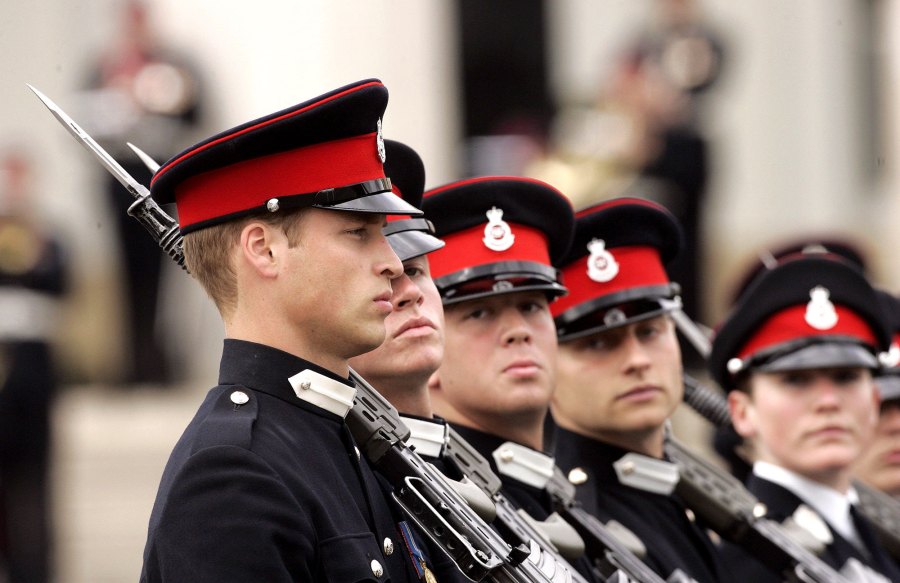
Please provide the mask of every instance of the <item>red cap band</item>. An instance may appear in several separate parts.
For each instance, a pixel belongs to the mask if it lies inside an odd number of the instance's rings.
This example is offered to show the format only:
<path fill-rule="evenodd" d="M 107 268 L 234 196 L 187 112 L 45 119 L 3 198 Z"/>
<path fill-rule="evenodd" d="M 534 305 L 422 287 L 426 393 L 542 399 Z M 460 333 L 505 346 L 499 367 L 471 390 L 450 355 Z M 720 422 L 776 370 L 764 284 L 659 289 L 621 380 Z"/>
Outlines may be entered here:
<path fill-rule="evenodd" d="M 592 259 L 591 255 L 581 257 L 564 268 L 562 272 L 562 282 L 569 290 L 569 295 L 562 297 L 551 305 L 551 311 L 555 318 L 567 310 L 584 302 L 619 292 L 628 289 L 651 286 L 667 285 L 669 281 L 657 248 L 646 246 L 625 246 L 608 249 L 618 264 L 618 273 L 608 282 L 598 282 L 591 279 L 588 273 L 588 262 Z"/>
<path fill-rule="evenodd" d="M 799 305 L 782 310 L 771 317 L 763 324 L 738 353 L 738 358 L 744 360 L 768 348 L 792 341 L 810 337 L 835 336 L 854 338 L 870 346 L 877 346 L 878 342 L 869 324 L 854 311 L 839 305 L 834 306 L 837 317 L 837 324 L 827 330 L 815 329 L 806 322 L 807 305 Z"/>
<path fill-rule="evenodd" d="M 547 239 L 545 233 L 539 229 L 515 223 L 508 223 L 515 238 L 513 245 L 505 251 L 495 251 L 487 248 L 483 242 L 485 224 L 453 233 L 442 237 L 447 246 L 430 254 L 429 259 L 432 277 L 437 278 L 465 269 L 505 261 L 529 261 L 538 262 L 546 265 L 550 264 Z"/>
<path fill-rule="evenodd" d="M 268 199 L 317 192 L 324 189 L 350 185 L 385 177 L 382 164 L 377 154 L 376 133 L 346 138 L 246 160 L 191 177 L 176 187 L 176 201 L 182 228 L 198 223 L 258 207 L 263 208 Z"/>

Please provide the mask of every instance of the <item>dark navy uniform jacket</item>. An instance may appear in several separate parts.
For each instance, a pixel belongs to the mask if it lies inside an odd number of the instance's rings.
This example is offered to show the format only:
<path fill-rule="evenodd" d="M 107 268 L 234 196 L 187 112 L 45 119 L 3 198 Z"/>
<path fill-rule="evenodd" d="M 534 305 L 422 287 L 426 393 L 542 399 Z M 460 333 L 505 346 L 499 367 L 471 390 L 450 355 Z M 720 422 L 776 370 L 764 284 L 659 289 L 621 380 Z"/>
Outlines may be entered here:
<path fill-rule="evenodd" d="M 676 496 L 656 494 L 621 484 L 612 465 L 629 451 L 557 427 L 555 447 L 557 464 L 567 473 L 577 467 L 584 471 L 587 480 L 576 486 L 576 497 L 582 504 L 585 511 L 592 514 L 604 522 L 614 519 L 626 527 L 641 540 L 647 552 L 642 560 L 665 579 L 675 570 L 679 569 L 700 583 L 728 581 L 728 571 L 722 561 L 718 549 L 703 530 L 687 517 L 685 504 Z"/>
<path fill-rule="evenodd" d="M 861 539 L 867 548 L 865 553 L 830 527 L 833 540 L 819 556 L 823 561 L 839 572 L 850 558 L 854 558 L 895 582 L 900 582 L 900 569 L 877 541 L 871 526 L 865 518 L 859 517 L 854 522 Z M 777 522 L 782 522 L 792 515 L 799 506 L 805 502 L 787 488 L 752 474 L 747 479 L 747 488 L 768 508 L 767 517 Z M 723 557 L 733 566 L 735 581 L 756 582 L 781 582 L 784 578 L 770 569 L 739 547 L 726 543 L 723 547 Z"/>
<path fill-rule="evenodd" d="M 297 398 L 287 379 L 305 369 L 348 383 L 320 367 L 273 348 L 245 341 L 225 340 L 218 386 L 210 391 L 174 449 L 167 463 L 151 515 L 141 582 L 180 581 L 195 583 L 303 582 L 344 583 L 363 581 L 404 582 L 417 580 L 396 525 L 391 506 L 364 458 L 361 462 L 350 434 L 341 417 Z M 250 397 L 245 404 L 236 404 L 231 397 L 238 390 Z"/>

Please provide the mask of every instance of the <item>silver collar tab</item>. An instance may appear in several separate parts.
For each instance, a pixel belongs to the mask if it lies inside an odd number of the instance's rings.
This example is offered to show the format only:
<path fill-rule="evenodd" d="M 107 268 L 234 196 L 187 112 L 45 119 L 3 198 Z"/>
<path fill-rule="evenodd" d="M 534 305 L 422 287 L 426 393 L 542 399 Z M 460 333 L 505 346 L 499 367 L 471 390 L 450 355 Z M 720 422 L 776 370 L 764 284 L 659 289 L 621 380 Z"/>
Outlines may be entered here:
<path fill-rule="evenodd" d="M 662 495 L 670 495 L 679 481 L 679 472 L 676 464 L 632 452 L 615 461 L 613 465 L 620 483 L 640 490 Z"/>
<path fill-rule="evenodd" d="M 401 416 L 404 423 L 410 430 L 410 436 L 406 443 L 415 449 L 418 454 L 427 457 L 436 458 L 440 458 L 443 452 L 448 437 L 449 427 L 447 424 L 431 421 Z"/>
<path fill-rule="evenodd" d="M 554 458 L 543 453 L 519 444 L 511 442 L 506 442 L 492 452 L 493 457 L 497 465 L 499 473 L 539 489 L 543 489 L 553 475 L 555 463 Z"/>
<path fill-rule="evenodd" d="M 297 397 L 304 401 L 344 418 L 352 407 L 356 391 L 354 387 L 348 385 L 308 369 L 306 369 L 288 379 Z"/>

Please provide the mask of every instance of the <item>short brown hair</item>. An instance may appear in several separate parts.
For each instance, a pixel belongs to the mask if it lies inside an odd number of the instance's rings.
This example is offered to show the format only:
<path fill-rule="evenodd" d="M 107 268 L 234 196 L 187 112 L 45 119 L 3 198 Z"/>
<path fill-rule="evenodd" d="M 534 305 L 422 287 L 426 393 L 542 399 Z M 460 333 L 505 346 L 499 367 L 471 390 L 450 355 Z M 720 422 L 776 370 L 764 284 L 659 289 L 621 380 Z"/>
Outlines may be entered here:
<path fill-rule="evenodd" d="M 235 244 L 239 241 L 240 235 L 245 226 L 254 221 L 260 221 L 282 229 L 286 236 L 291 247 L 296 246 L 300 239 L 302 217 L 306 215 L 304 208 L 283 213 L 269 213 L 256 215 L 198 230 L 185 235 L 183 243 L 186 267 L 214 302 L 221 315 L 226 318 L 237 307 L 238 293 L 235 267 L 231 255 Z"/>

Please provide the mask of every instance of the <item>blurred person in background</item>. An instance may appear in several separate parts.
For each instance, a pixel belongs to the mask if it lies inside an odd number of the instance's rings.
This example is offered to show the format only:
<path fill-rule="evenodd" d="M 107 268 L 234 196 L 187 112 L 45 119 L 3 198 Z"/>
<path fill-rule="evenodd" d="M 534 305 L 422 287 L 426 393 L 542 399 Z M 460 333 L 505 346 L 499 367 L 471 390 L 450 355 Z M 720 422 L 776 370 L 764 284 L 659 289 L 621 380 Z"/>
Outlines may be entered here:
<path fill-rule="evenodd" d="M 900 497 L 900 361 L 900 300 L 896 295 L 883 290 L 877 290 L 885 315 L 893 330 L 893 339 L 889 353 L 890 357 L 885 367 L 874 380 L 881 399 L 878 422 L 873 441 L 863 452 L 855 466 L 855 476 L 862 481 L 892 496 Z"/>
<path fill-rule="evenodd" d="M 202 80 L 197 67 L 185 56 L 166 46 L 153 31 L 149 4 L 142 0 L 126 0 L 120 5 L 121 20 L 114 40 L 95 61 L 82 96 L 82 117 L 86 130 L 139 182 L 146 184 L 151 177 L 147 169 L 126 142 L 139 140 L 138 146 L 156 160 L 165 160 L 188 144 L 199 127 L 203 110 Z M 117 247 L 122 255 L 124 330 L 129 341 L 125 343 L 123 379 L 126 384 L 165 383 L 170 380 L 170 367 L 161 343 L 157 319 L 163 257 L 155 243 L 126 211 L 134 200 L 114 177 L 104 172 L 106 196 L 116 228 Z"/>
<path fill-rule="evenodd" d="M 767 518 L 803 529 L 821 547 L 820 558 L 836 570 L 875 571 L 893 581 L 900 581 L 900 569 L 878 541 L 872 525 L 856 507 L 859 497 L 852 484 L 853 465 L 871 443 L 877 421 L 879 398 L 872 375 L 880 367 L 881 354 L 889 349 L 892 334 L 875 291 L 856 265 L 835 254 L 821 252 L 790 255 L 755 279 L 718 329 L 713 341 L 709 364 L 710 375 L 728 392 L 728 403 L 735 431 L 752 445 L 753 465 L 746 488 L 767 507 Z M 783 577 L 736 546 L 724 542 L 723 555 L 732 566 L 734 580 L 751 582 L 782 581 Z"/>
<path fill-rule="evenodd" d="M 570 251 L 557 265 L 571 293 L 551 306 L 559 335 L 558 378 L 551 410 L 556 426 L 555 454 L 586 511 L 604 521 L 615 520 L 634 534 L 645 550 L 644 561 L 665 580 L 678 570 L 701 583 L 727 580 L 727 568 L 704 528 L 689 517 L 688 507 L 673 491 L 678 471 L 663 455 L 667 423 L 683 398 L 681 351 L 671 311 L 680 305 L 678 284 L 670 280 L 664 268 L 683 248 L 682 232 L 675 218 L 661 205 L 637 198 L 619 198 L 594 205 L 576 213 L 575 237 Z M 620 469 L 629 465 L 634 471 Z"/>
<path fill-rule="evenodd" d="M 31 161 L 26 149 L 10 147 L 0 152 L 0 580 L 12 583 L 43 583 L 51 580 L 53 542 L 48 477 L 52 438 L 51 409 L 58 383 L 53 352 L 58 323 L 59 304 L 67 288 L 68 262 L 61 243 L 37 213 L 33 190 Z"/>
<path fill-rule="evenodd" d="M 681 284 L 685 313 L 695 320 L 701 319 L 702 288 L 700 270 L 702 247 L 700 232 L 708 182 L 712 165 L 709 141 L 703 129 L 703 99 L 722 77 L 725 49 L 719 34 L 708 22 L 696 0 L 654 0 L 645 26 L 620 50 L 594 104 L 562 108 L 554 121 L 551 158 L 539 161 L 526 172 L 557 185 L 571 197 L 577 209 L 611 198 L 627 196 L 649 199 L 662 205 L 678 219 L 684 233 L 684 251 L 666 267 L 673 279 Z M 683 358 L 688 366 L 702 368 L 700 356 L 688 343 L 682 342 Z"/>

